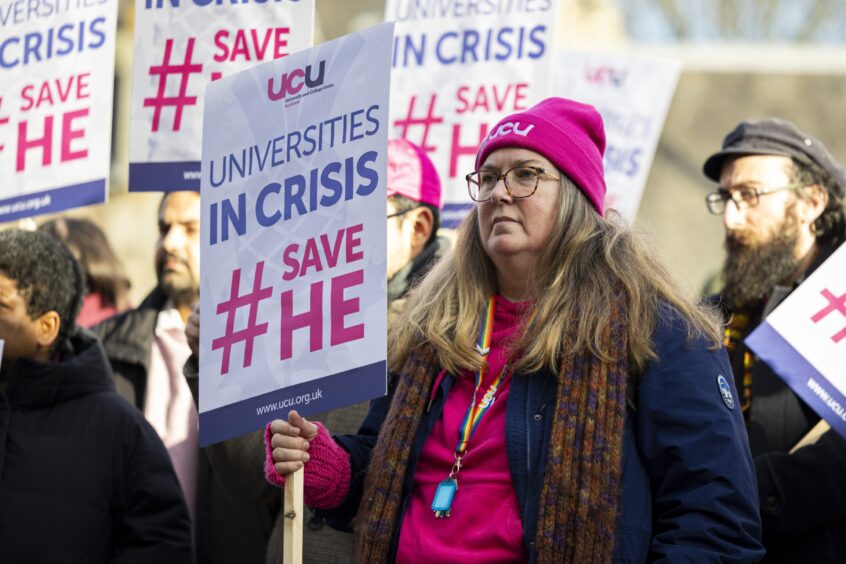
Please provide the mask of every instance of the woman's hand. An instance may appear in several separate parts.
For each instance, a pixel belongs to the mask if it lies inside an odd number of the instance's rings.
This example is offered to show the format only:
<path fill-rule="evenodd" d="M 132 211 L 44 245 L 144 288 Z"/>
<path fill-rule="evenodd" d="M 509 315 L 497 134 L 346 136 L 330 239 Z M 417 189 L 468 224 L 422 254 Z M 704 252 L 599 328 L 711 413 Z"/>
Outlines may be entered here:
<path fill-rule="evenodd" d="M 283 420 L 275 420 L 271 422 L 271 454 L 274 468 L 280 475 L 284 476 L 303 467 L 309 459 L 308 449 L 311 441 L 318 436 L 318 427 L 299 415 L 297 411 L 293 410 L 289 413 L 287 422 Z"/>

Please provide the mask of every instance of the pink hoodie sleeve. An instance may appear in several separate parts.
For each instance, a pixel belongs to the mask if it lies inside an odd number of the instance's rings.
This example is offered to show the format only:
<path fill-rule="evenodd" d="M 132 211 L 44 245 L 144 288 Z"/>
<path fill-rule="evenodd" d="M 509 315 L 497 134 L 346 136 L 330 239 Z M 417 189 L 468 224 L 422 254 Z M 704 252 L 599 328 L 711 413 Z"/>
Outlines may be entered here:
<path fill-rule="evenodd" d="M 331 509 L 341 504 L 348 493 L 351 479 L 351 467 L 348 453 L 333 440 L 324 426 L 320 423 L 315 423 L 318 427 L 318 436 L 311 440 L 308 452 L 310 459 L 304 466 L 304 501 L 306 505 L 318 509 Z M 265 442 L 266 456 L 264 468 L 265 476 L 268 482 L 278 487 L 284 487 L 285 478 L 275 470 L 272 454 L 270 423 L 265 430 Z"/>

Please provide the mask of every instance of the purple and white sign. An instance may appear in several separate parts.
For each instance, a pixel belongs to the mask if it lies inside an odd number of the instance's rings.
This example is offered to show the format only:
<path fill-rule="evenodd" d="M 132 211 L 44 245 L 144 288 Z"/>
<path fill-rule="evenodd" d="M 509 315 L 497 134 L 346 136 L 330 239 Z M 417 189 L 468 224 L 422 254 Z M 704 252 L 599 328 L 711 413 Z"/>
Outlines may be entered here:
<path fill-rule="evenodd" d="M 441 219 L 443 226 L 457 227 L 472 205 L 464 176 L 474 170 L 476 149 L 494 124 L 507 115 L 526 109 L 549 95 L 555 25 L 559 4 L 558 0 L 531 0 L 523 2 L 410 2 L 406 0 L 387 0 L 385 20 L 395 20 L 397 24 L 393 47 L 393 81 L 391 93 L 391 137 L 403 138 L 426 150 L 441 178 L 444 207 Z"/>
<path fill-rule="evenodd" d="M 646 183 L 663 126 L 677 83 L 682 64 L 675 60 L 617 54 L 561 51 L 555 69 L 554 95 L 569 98 L 595 106 L 602 116 L 607 139 L 604 163 L 607 192 L 605 205 L 618 211 L 630 221 L 634 221 Z"/>
<path fill-rule="evenodd" d="M 274 418 L 284 418 L 292 408 L 307 415 L 382 396 L 386 393 L 387 284 L 386 279 L 386 185 L 390 59 L 394 24 L 383 24 L 248 70 L 208 85 L 203 126 L 201 286 L 200 444 L 207 445 L 258 429 Z"/>
<path fill-rule="evenodd" d="M 114 0 L 93 0 L 89 2 L 0 2 L 0 222 L 105 202 L 107 197 L 110 165 L 114 60 L 118 1 Z"/>
<path fill-rule="evenodd" d="M 746 340 L 747 345 L 809 405 L 842 436 L 846 439 L 846 275 L 846 244 L 831 256 L 782 303 L 766 319 Z"/>
<path fill-rule="evenodd" d="M 129 191 L 152 191 L 199 190 L 203 108 L 205 88 L 208 83 L 249 68 L 259 63 L 280 58 L 313 45 L 314 0 L 277 0 L 270 2 L 239 2 L 203 0 L 135 0 L 135 39 L 131 104 Z"/>

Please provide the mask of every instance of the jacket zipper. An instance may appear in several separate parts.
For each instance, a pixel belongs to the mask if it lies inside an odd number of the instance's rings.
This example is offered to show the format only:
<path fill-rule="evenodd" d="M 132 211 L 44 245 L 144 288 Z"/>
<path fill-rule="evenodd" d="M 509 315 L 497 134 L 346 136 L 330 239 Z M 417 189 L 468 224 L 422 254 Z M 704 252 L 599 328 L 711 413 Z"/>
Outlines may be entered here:
<path fill-rule="evenodd" d="M 526 494 L 524 500 L 523 514 L 525 515 L 528 507 L 529 493 L 531 489 L 531 470 L 530 466 L 531 456 L 531 442 L 530 444 L 531 424 L 529 398 L 529 386 L 527 386 L 524 401 L 525 436 L 525 449 L 526 489 Z"/>

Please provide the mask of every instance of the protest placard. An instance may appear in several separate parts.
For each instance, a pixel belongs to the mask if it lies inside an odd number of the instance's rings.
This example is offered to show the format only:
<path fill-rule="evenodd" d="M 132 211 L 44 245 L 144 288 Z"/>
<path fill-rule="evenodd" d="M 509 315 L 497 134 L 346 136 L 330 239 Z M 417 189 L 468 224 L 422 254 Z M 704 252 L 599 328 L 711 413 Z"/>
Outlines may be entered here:
<path fill-rule="evenodd" d="M 549 95 L 554 30 L 559 4 L 557 0 L 531 0 L 520 2 L 412 2 L 408 0 L 387 0 L 386 19 L 397 21 L 393 50 L 393 81 L 391 93 L 391 136 L 404 138 L 426 150 L 442 179 L 444 208 L 441 219 L 443 226 L 455 228 L 472 205 L 464 177 L 473 170 L 477 147 L 492 125 L 507 115 L 527 108 Z"/>
<path fill-rule="evenodd" d="M 801 398 L 846 439 L 846 276 L 846 244 L 832 255 L 762 322 L 746 340 L 746 344 Z"/>
<path fill-rule="evenodd" d="M 206 445 L 263 427 L 270 419 L 285 417 L 292 408 L 307 414 L 336 408 L 386 394 L 386 158 L 392 24 L 383 24 L 217 81 L 208 87 L 204 116 L 202 185 L 200 443 Z"/>
<path fill-rule="evenodd" d="M 555 65 L 553 94 L 594 105 L 603 117 L 607 141 L 604 159 L 605 177 L 607 186 L 606 207 L 614 208 L 630 221 L 634 221 L 646 183 L 665 119 L 674 94 L 682 65 L 677 60 L 618 54 L 560 51 Z"/>
<path fill-rule="evenodd" d="M 135 0 L 135 40 L 131 104 L 129 191 L 199 190 L 204 91 L 208 83 L 251 67 L 261 62 L 277 59 L 312 46 L 313 40 L 314 0 L 286 0 L 243 2 L 216 0 Z"/>
<path fill-rule="evenodd" d="M 105 202 L 107 197 L 110 165 L 115 43 L 118 0 L 103 0 L 56 2 L 41 0 L 6 0 L 0 4 L 0 142 L 0 222 Z"/>

